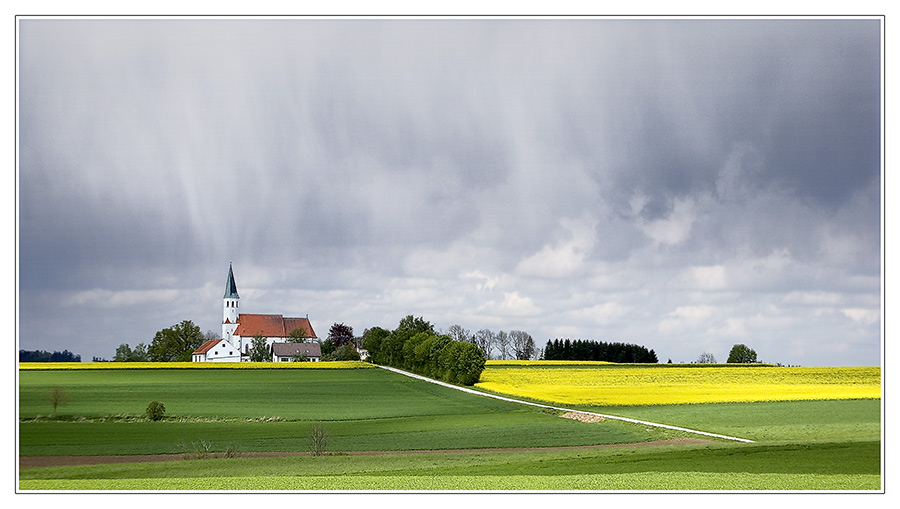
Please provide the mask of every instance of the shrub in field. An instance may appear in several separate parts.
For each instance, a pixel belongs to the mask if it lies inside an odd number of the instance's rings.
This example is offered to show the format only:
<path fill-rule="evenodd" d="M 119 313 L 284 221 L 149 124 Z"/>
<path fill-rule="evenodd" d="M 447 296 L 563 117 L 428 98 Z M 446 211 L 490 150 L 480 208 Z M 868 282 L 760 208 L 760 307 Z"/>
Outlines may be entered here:
<path fill-rule="evenodd" d="M 195 459 L 199 460 L 206 459 L 210 456 L 210 452 L 212 447 L 212 443 L 205 440 L 201 440 L 198 442 L 191 442 L 189 447 L 183 440 L 179 442 L 178 446 L 181 450 L 181 453 L 184 459 Z M 227 457 L 227 450 L 226 453 L 226 458 Z"/>
<path fill-rule="evenodd" d="M 319 456 L 323 454 L 328 440 L 328 431 L 322 426 L 318 425 L 314 425 L 310 430 L 308 434 L 310 450 L 314 456 Z"/>
<path fill-rule="evenodd" d="M 161 403 L 157 401 L 151 401 L 146 410 L 146 414 L 151 421 L 158 421 L 162 419 L 165 413 L 165 406 Z"/>
<path fill-rule="evenodd" d="M 47 399 L 51 403 L 53 410 L 52 416 L 56 416 L 55 415 L 57 408 L 60 404 L 65 403 L 68 399 L 68 394 L 65 388 L 58 386 L 52 387 L 47 395 Z"/>

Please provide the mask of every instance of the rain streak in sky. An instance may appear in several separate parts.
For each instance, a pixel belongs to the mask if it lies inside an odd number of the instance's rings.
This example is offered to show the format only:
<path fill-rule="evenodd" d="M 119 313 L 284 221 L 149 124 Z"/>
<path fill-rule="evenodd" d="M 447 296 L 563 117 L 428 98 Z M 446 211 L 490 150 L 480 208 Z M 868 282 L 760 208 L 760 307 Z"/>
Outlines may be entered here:
<path fill-rule="evenodd" d="M 19 347 L 111 358 L 120 343 L 150 343 L 156 331 L 188 319 L 208 331 L 221 331 L 221 302 L 229 261 L 233 264 L 243 312 L 308 316 L 321 340 L 334 322 L 352 326 L 357 335 L 373 325 L 393 329 L 405 315 L 421 316 L 445 331 L 454 323 L 471 330 L 525 330 L 540 347 L 554 338 L 618 341 L 651 347 L 662 361 L 691 362 L 707 351 L 724 363 L 733 344 L 746 343 L 765 362 L 808 365 L 881 365 L 882 19 L 289 19 L 35 19 L 18 20 L 18 203 Z"/>

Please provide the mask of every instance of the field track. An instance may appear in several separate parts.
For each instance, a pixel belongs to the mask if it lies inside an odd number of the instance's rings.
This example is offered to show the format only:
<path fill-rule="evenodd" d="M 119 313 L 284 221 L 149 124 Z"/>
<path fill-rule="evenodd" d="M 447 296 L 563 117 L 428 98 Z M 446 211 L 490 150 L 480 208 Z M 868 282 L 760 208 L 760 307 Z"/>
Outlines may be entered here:
<path fill-rule="evenodd" d="M 519 448 L 457 449 L 433 450 L 379 451 L 350 451 L 335 453 L 325 453 L 326 456 L 357 456 L 411 454 L 441 454 L 475 452 L 513 452 L 594 449 L 621 447 L 633 447 L 675 445 L 687 445 L 712 443 L 712 441 L 690 438 L 677 438 L 673 439 L 627 444 L 616 444 L 576 446 Z M 157 455 L 117 455 L 95 456 L 41 456 L 19 457 L 19 469 L 29 468 L 63 466 L 172 461 L 192 459 L 192 454 L 159 454 Z M 305 456 L 310 456 L 311 452 L 247 452 L 235 454 L 236 458 L 255 458 Z M 223 453 L 210 453 L 209 458 L 223 458 Z"/>
<path fill-rule="evenodd" d="M 477 395 L 514 403 L 533 406 L 567 412 L 572 412 L 584 414 L 660 428 L 668 429 L 717 438 L 747 443 L 754 443 L 753 440 L 730 436 L 717 434 L 696 430 L 622 417 L 570 409 L 548 405 L 524 401 L 479 391 L 439 381 L 391 367 L 385 366 L 378 367 L 400 374 L 446 387 Z"/>

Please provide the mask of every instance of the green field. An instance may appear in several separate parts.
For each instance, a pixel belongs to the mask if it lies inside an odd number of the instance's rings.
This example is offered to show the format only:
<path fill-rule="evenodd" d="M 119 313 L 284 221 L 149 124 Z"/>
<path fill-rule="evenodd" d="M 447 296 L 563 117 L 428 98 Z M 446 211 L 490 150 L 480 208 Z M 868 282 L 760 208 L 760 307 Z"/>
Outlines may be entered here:
<path fill-rule="evenodd" d="M 72 456 L 181 453 L 188 459 L 202 441 L 213 452 L 236 451 L 236 457 L 162 462 L 31 468 L 19 469 L 19 490 L 456 490 L 881 490 L 881 400 L 863 400 L 593 408 L 589 410 L 752 439 L 753 445 L 719 441 L 701 444 L 652 446 L 624 445 L 607 448 L 549 449 L 553 447 L 638 443 L 690 435 L 611 420 L 587 424 L 559 417 L 557 412 L 474 396 L 381 370 L 247 370 L 19 371 L 19 456 Z M 263 451 L 309 451 L 308 432 L 313 425 L 324 426 L 329 435 L 326 456 L 254 458 L 240 456 Z M 152 399 L 166 404 L 166 420 L 150 423 L 141 414 Z M 54 415 L 46 396 L 52 386 L 65 387 L 68 397 Z M 491 448 L 540 448 L 544 450 L 487 451 Z M 377 455 L 352 455 L 353 451 L 386 451 Z M 433 452 L 445 449 L 469 449 L 464 452 Z M 400 454 L 389 451 L 433 451 Z"/>

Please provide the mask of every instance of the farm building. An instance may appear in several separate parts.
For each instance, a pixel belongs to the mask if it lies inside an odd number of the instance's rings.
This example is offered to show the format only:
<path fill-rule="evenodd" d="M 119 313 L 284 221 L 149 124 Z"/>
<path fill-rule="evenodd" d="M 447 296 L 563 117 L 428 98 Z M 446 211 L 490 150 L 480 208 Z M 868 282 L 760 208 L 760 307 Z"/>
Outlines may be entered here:
<path fill-rule="evenodd" d="M 265 338 L 270 354 L 274 357 L 273 346 L 281 344 L 292 344 L 301 345 L 307 360 L 319 360 L 321 353 L 317 338 L 308 318 L 285 317 L 280 314 L 239 314 L 239 296 L 234 278 L 232 266 L 230 264 L 223 303 L 222 339 L 207 341 L 192 353 L 192 362 L 230 362 L 249 361 L 253 337 L 258 336 Z M 281 357 L 300 357 L 300 355 L 282 355 Z"/>
<path fill-rule="evenodd" d="M 273 357 L 273 362 L 290 362 L 298 360 L 304 360 L 314 362 L 320 361 L 321 357 L 321 346 L 317 343 L 275 343 L 272 345 Z"/>
<path fill-rule="evenodd" d="M 241 358 L 240 352 L 232 345 L 227 341 L 220 339 L 206 341 L 192 353 L 192 362 L 240 362 Z"/>

